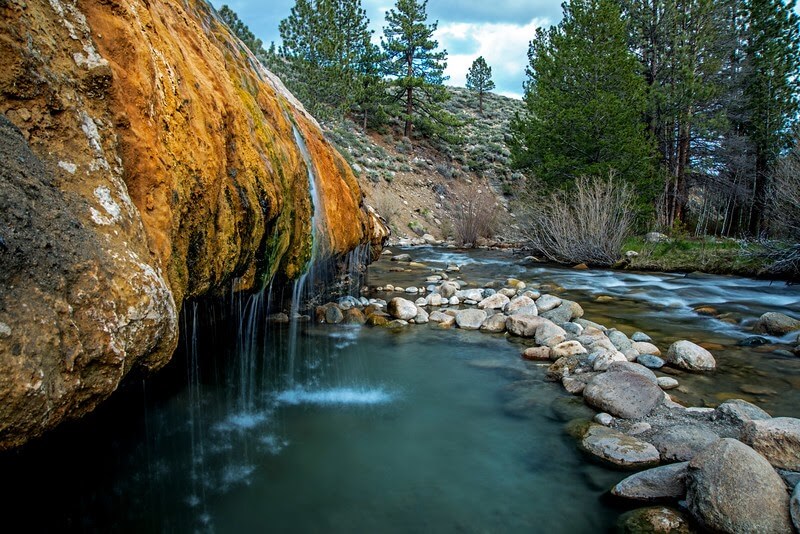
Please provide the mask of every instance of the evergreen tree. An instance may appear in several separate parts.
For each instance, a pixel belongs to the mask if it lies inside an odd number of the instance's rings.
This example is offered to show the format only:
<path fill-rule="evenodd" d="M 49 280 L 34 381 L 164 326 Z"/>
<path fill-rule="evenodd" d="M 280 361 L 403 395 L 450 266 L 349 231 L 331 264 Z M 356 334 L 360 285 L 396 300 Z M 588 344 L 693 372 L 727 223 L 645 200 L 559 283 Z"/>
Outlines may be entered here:
<path fill-rule="evenodd" d="M 375 57 L 375 46 L 370 42 L 371 31 L 367 29 L 369 22 L 359 0 L 296 0 L 289 16 L 280 22 L 279 31 L 283 42 L 279 53 L 289 64 L 291 71 L 290 88 L 313 113 L 323 116 L 343 116 L 353 104 L 353 99 L 362 83 L 360 76 L 366 56 Z"/>
<path fill-rule="evenodd" d="M 747 26 L 745 47 L 746 67 L 744 84 L 745 118 L 744 129 L 753 146 L 755 169 L 752 212 L 749 228 L 751 235 L 758 235 L 763 229 L 770 175 L 782 152 L 790 147 L 792 129 L 798 122 L 800 83 L 800 18 L 794 12 L 795 0 L 746 0 Z"/>
<path fill-rule="evenodd" d="M 725 84 L 724 67 L 730 60 L 737 41 L 730 31 L 730 18 L 735 0 L 623 0 L 624 14 L 629 26 L 631 39 L 630 47 L 639 57 L 647 85 L 647 105 L 645 117 L 651 136 L 656 141 L 662 173 L 666 178 L 662 198 L 660 220 L 667 226 L 684 219 L 690 186 L 703 182 L 705 176 L 719 173 L 719 140 L 728 129 L 724 105 L 729 91 Z"/>
<path fill-rule="evenodd" d="M 221 18 L 239 39 L 257 56 L 265 54 L 263 47 L 263 42 L 254 35 L 247 25 L 242 22 L 234 11 L 227 5 L 223 5 L 218 12 Z"/>
<path fill-rule="evenodd" d="M 644 204 L 655 194 L 651 168 L 652 146 L 642 121 L 646 107 L 645 83 L 635 56 L 628 50 L 626 24 L 622 21 L 619 5 L 615 0 L 574 0 L 565 5 L 562 23 L 548 29 L 539 29 L 529 48 L 528 80 L 525 85 L 526 115 L 512 120 L 512 158 L 517 167 L 531 169 L 545 188 L 554 189 L 567 186 L 580 176 L 606 176 L 613 171 L 623 180 L 636 185 Z"/>
<path fill-rule="evenodd" d="M 484 58 L 480 55 L 473 63 L 466 76 L 466 86 L 467 88 L 478 92 L 479 100 L 479 112 L 483 115 L 483 100 L 484 94 L 495 88 L 495 83 L 491 80 L 492 74 L 492 69 L 486 62 Z"/>
<path fill-rule="evenodd" d="M 432 38 L 438 23 L 427 24 L 427 0 L 420 3 L 416 0 L 397 0 L 395 8 L 387 12 L 382 45 L 386 57 L 385 74 L 390 78 L 389 99 L 404 122 L 404 135 L 411 139 L 413 126 L 430 135 L 448 136 L 447 128 L 458 124 L 454 117 L 443 110 L 440 105 L 450 97 L 442 83 L 447 79 L 443 74 L 446 67 L 447 51 L 436 51 L 439 43 Z"/>

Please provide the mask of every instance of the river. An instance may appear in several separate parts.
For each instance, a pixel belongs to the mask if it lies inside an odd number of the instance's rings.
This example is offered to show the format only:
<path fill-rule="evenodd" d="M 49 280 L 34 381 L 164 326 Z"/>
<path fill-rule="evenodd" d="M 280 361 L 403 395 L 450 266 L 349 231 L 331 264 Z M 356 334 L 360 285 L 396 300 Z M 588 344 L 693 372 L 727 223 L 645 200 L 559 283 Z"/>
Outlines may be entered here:
<path fill-rule="evenodd" d="M 597 532 L 609 529 L 621 511 L 602 496 L 606 490 L 627 474 L 589 462 L 565 430 L 566 422 L 592 413 L 555 384 L 544 381 L 544 367 L 519 359 L 520 343 L 507 337 L 418 325 L 396 333 L 382 328 L 296 324 L 297 339 L 291 339 L 289 326 L 253 327 L 247 311 L 270 299 L 252 300 L 187 306 L 183 317 L 184 342 L 171 367 L 152 380 L 135 380 L 94 415 L 24 449 L 0 458 L 6 488 L 12 490 L 0 506 L 8 520 L 36 531 L 237 532 Z M 631 333 L 637 329 L 648 333 L 663 351 L 677 338 L 712 344 L 719 370 L 709 374 L 679 374 L 676 397 L 687 404 L 712 406 L 732 396 L 752 400 L 775 415 L 800 416 L 800 359 L 777 352 L 788 339 L 769 339 L 769 344 L 754 348 L 737 345 L 749 336 L 752 322 L 766 310 L 800 315 L 800 287 L 732 277 L 576 270 L 544 265 L 526 265 L 508 252 L 420 248 L 404 250 L 426 266 L 396 272 L 399 264 L 384 257 L 370 268 L 369 285 L 421 285 L 431 269 L 459 263 L 463 280 L 478 286 L 515 277 L 581 303 L 588 319 Z M 714 306 L 717 318 L 696 313 L 697 306 Z M 219 318 L 238 314 L 233 333 Z"/>

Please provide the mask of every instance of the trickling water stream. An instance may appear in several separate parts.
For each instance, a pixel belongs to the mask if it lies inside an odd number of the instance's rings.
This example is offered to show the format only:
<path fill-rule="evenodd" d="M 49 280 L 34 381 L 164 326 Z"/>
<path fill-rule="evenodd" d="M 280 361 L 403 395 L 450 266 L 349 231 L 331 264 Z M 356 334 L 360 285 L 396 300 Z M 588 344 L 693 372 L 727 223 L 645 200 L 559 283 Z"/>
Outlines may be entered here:
<path fill-rule="evenodd" d="M 70 531 L 213 532 L 410 532 L 596 532 L 606 530 L 620 513 L 600 498 L 606 489 L 627 474 L 586 462 L 564 430 L 565 421 L 590 413 L 557 385 L 543 381 L 543 369 L 519 359 L 519 347 L 502 336 L 418 326 L 396 334 L 382 329 L 307 324 L 264 328 L 263 305 L 272 291 L 256 296 L 232 295 L 227 303 L 188 303 L 183 316 L 184 347 L 169 370 L 154 379 L 130 384 L 128 393 L 110 401 L 97 415 L 0 462 L 6 487 L 16 490 L 0 504 L 8 521 L 24 520 L 28 530 Z M 433 268 L 462 263 L 461 277 L 479 285 L 513 276 L 527 281 L 562 285 L 566 296 L 583 304 L 587 318 L 630 332 L 637 328 L 649 332 L 663 349 L 677 337 L 717 343 L 718 373 L 679 376 L 687 400 L 716 403 L 720 392 L 748 396 L 774 413 L 798 417 L 800 360 L 738 346 L 753 318 L 768 310 L 800 314 L 800 288 L 735 278 L 582 271 L 541 266 L 525 267 L 505 253 L 477 251 L 465 253 L 426 248 L 407 251 Z M 420 285 L 428 271 L 390 272 L 397 264 L 383 259 L 370 268 L 371 285 Z M 691 311 L 698 304 L 710 304 L 739 320 L 735 325 Z M 776 393 L 746 394 L 740 387 L 753 382 Z M 290 373 L 288 357 L 293 343 L 300 357 Z M 600 294 L 615 298 L 598 303 Z M 295 377 L 287 388 L 287 372 Z"/>

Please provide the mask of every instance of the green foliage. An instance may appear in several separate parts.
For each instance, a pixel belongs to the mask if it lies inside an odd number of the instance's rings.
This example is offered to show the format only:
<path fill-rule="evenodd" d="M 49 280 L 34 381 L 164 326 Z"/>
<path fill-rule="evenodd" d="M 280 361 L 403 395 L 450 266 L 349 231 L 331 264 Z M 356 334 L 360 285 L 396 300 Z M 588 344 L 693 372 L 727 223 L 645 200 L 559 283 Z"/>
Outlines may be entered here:
<path fill-rule="evenodd" d="M 278 56 L 284 59 L 290 72 L 286 83 L 297 97 L 317 116 L 342 118 L 352 107 L 365 115 L 372 109 L 367 104 L 376 99 L 380 89 L 380 80 L 374 65 L 380 62 L 379 53 L 370 41 L 371 31 L 367 29 L 369 22 L 359 0 L 296 0 L 289 16 L 280 22 L 279 29 L 282 41 Z"/>
<path fill-rule="evenodd" d="M 450 97 L 444 86 L 447 51 L 438 51 L 438 42 L 432 38 L 438 23 L 427 24 L 426 0 L 421 3 L 415 0 L 398 0 L 395 8 L 387 12 L 382 47 L 385 55 L 384 74 L 390 79 L 388 93 L 392 114 L 404 121 L 404 135 L 411 139 L 413 127 L 426 136 L 452 137 L 452 130 L 461 124 L 454 116 L 444 110 L 441 105 Z"/>
<path fill-rule="evenodd" d="M 220 17 L 241 41 L 256 55 L 264 54 L 263 42 L 254 35 L 247 25 L 242 22 L 234 11 L 227 5 L 223 5 L 219 11 Z"/>
<path fill-rule="evenodd" d="M 483 114 L 483 95 L 495 88 L 495 83 L 491 80 L 492 74 L 492 70 L 483 57 L 479 56 L 473 63 L 466 76 L 466 87 L 477 92 L 479 97 L 479 112 Z"/>
<path fill-rule="evenodd" d="M 655 192 L 651 162 L 652 144 L 646 133 L 642 118 L 646 105 L 645 86 L 637 60 L 627 47 L 627 32 L 617 3 L 613 0 L 573 0 L 564 6 L 564 18 L 558 26 L 538 30 L 529 48 L 528 80 L 525 93 L 526 113 L 512 120 L 512 157 L 516 167 L 532 171 L 547 191 L 567 187 L 579 176 L 606 176 L 612 173 L 625 182 L 635 185 L 640 195 L 641 209 L 651 202 Z"/>

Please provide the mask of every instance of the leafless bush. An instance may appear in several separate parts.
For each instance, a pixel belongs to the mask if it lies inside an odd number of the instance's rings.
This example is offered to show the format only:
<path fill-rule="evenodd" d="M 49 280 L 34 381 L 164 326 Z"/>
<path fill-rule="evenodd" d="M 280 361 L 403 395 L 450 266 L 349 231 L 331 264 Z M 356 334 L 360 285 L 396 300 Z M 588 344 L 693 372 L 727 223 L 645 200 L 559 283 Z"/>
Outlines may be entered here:
<path fill-rule="evenodd" d="M 788 239 L 795 243 L 800 242 L 800 145 L 797 145 L 779 165 L 773 177 L 771 218 L 778 236 Z"/>
<path fill-rule="evenodd" d="M 760 239 L 754 253 L 767 261 L 766 271 L 771 274 L 788 277 L 794 279 L 800 279 L 800 145 L 797 145 L 778 166 L 773 176 L 771 199 L 770 219 L 773 226 L 773 234 L 778 240 Z"/>
<path fill-rule="evenodd" d="M 633 204 L 634 194 L 630 187 L 610 175 L 607 179 L 591 179 L 584 177 L 576 180 L 575 187 L 568 191 L 558 191 L 546 196 L 530 193 L 523 199 L 522 214 L 524 236 L 529 240 L 534 248 L 551 260 L 566 263 L 588 263 L 596 265 L 612 265 L 618 258 L 622 244 L 632 225 L 634 218 Z"/>
<path fill-rule="evenodd" d="M 494 195 L 489 190 L 474 188 L 463 194 L 458 195 L 453 205 L 453 233 L 457 244 L 464 246 L 474 246 L 480 238 L 489 238 L 493 236 L 496 227 L 498 208 Z"/>

